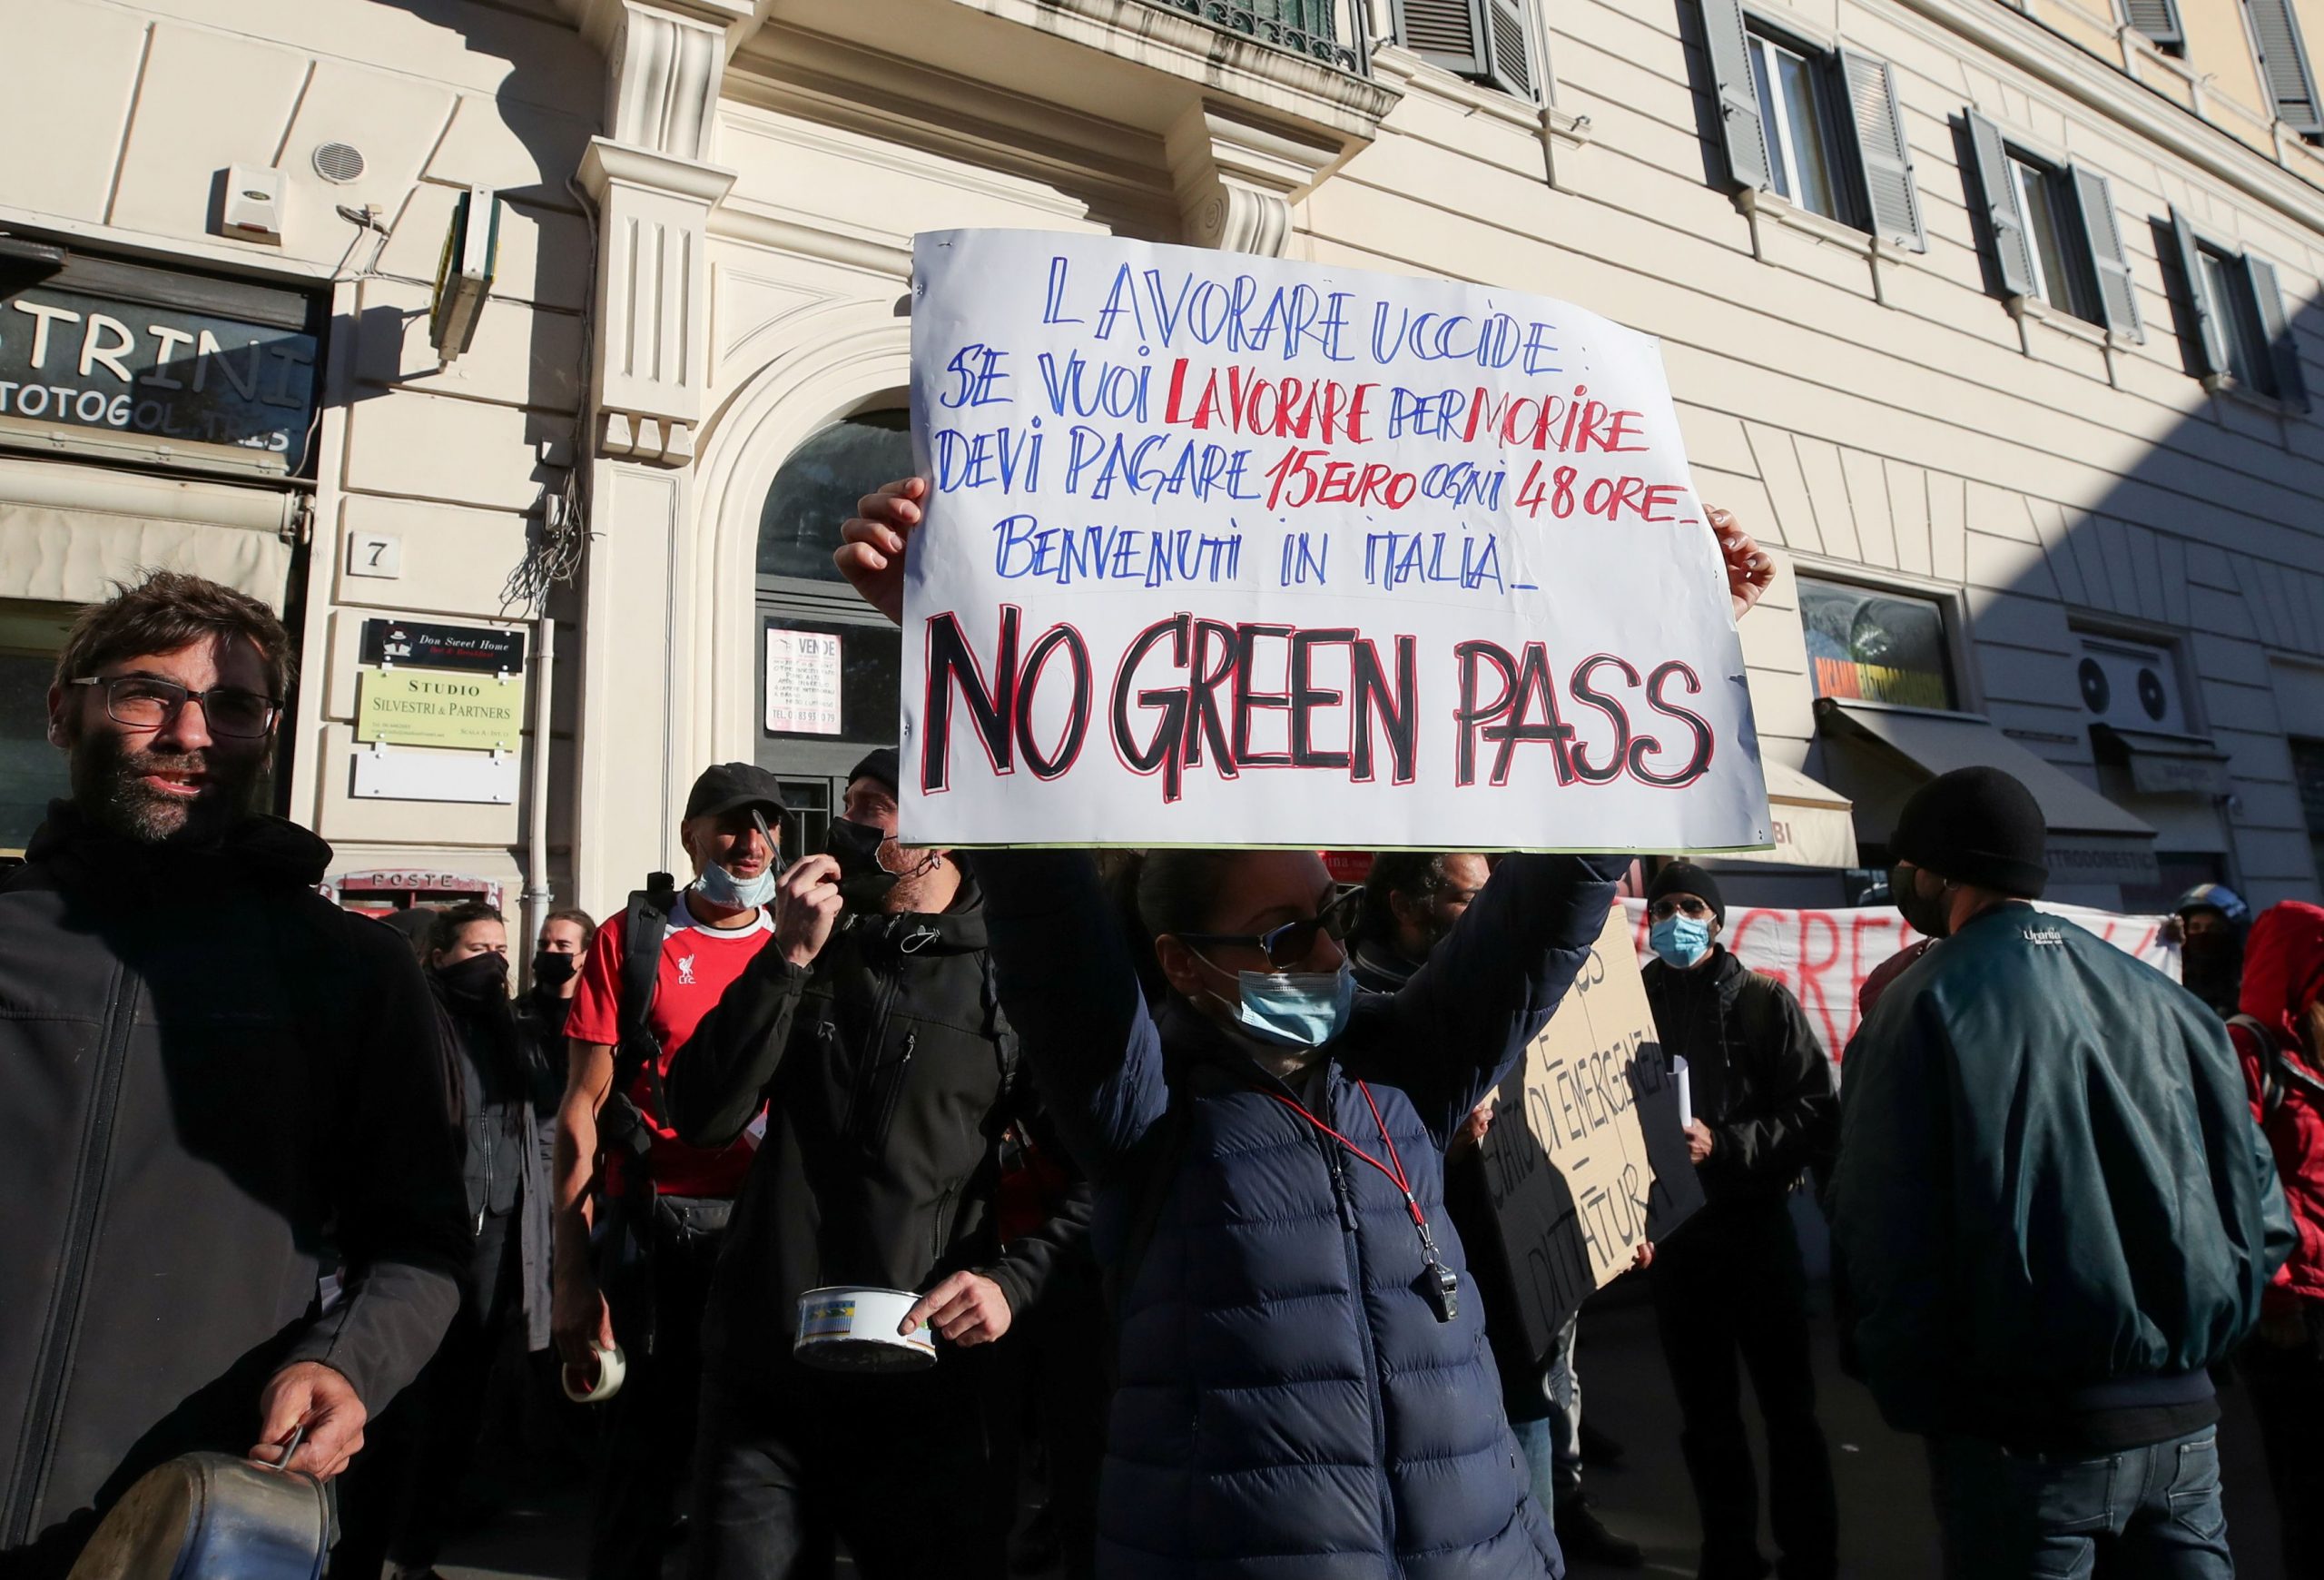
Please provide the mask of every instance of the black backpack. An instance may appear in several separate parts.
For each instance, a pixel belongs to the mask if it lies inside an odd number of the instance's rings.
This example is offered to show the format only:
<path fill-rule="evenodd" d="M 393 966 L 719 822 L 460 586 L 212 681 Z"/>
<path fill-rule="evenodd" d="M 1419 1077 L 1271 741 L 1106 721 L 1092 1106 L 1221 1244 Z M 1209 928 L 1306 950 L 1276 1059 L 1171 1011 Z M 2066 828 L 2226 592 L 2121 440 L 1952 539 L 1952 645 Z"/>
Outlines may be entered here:
<path fill-rule="evenodd" d="M 613 1078 L 600 1120 L 600 1145 L 605 1149 L 624 1148 L 641 1160 L 650 1147 L 654 1130 L 630 1095 L 640 1071 L 647 1075 L 655 1110 L 666 1118 L 668 1104 L 660 1081 L 660 1046 L 650 1027 L 649 1016 L 656 996 L 661 952 L 670 917 L 677 907 L 678 894 L 671 874 L 650 873 L 646 888 L 631 893 L 623 917 L 625 951 L 618 995 Z M 633 1186 L 646 1180 L 643 1167 L 631 1170 Z"/>

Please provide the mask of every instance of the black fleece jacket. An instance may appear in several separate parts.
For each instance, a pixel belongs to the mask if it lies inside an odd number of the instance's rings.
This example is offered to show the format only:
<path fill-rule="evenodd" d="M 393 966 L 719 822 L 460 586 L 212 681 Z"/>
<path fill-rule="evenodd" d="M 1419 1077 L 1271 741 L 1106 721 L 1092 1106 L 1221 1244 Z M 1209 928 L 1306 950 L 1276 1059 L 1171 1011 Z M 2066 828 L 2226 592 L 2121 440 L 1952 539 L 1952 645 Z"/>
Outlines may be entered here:
<path fill-rule="evenodd" d="M 665 1079 L 674 1122 L 689 1145 L 724 1146 L 767 1103 L 767 1130 L 752 1165 L 714 1281 L 704 1341 L 714 1369 L 769 1378 L 787 1371 L 798 1295 L 819 1285 L 851 1284 L 923 1290 L 964 1268 L 993 1279 L 1018 1315 L 1038 1298 L 1062 1258 L 1086 1254 L 1089 1190 L 1077 1181 L 1054 1218 L 1002 1249 L 993 1211 L 1000 1132 L 1034 1108 L 1031 1086 L 990 983 L 982 894 L 967 881 L 943 914 L 849 915 L 809 969 L 792 966 L 776 946 L 762 950 L 701 1022 Z"/>
<path fill-rule="evenodd" d="M 249 818 L 215 847 L 185 851 L 136 845 L 98 831 L 60 802 L 0 892 L 0 1111 L 8 1115 L 10 1143 L 0 1150 L 0 1553 L 38 1548 L 30 1574 L 77 1549 L 100 1510 L 147 1467 L 189 1447 L 242 1451 L 255 1439 L 261 1387 L 285 1363 L 319 1360 L 346 1375 L 375 1417 L 432 1354 L 458 1302 L 452 1270 L 468 1248 L 449 1071 L 427 985 L 404 940 L 372 920 L 337 909 L 314 892 L 330 853 L 312 834 L 274 818 Z M 320 1310 L 317 1286 L 328 1232 L 344 1261 L 339 1300 Z"/>

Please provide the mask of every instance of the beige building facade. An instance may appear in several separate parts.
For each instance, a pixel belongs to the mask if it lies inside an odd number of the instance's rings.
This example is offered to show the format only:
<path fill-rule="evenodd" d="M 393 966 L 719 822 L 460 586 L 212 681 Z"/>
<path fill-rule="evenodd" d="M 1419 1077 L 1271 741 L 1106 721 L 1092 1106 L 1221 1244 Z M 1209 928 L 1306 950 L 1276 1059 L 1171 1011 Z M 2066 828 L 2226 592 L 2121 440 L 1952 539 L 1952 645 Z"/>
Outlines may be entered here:
<path fill-rule="evenodd" d="M 681 863 L 675 830 L 690 778 L 706 762 L 755 758 L 785 776 L 813 838 L 853 760 L 894 732 L 897 647 L 829 570 L 832 529 L 856 494 L 904 469 L 911 234 L 960 224 L 1095 231 L 1502 284 L 1570 299 L 1659 336 L 1699 486 L 1783 551 L 1780 586 L 1743 630 L 1789 863 L 1742 869 L 1743 894 L 1769 903 L 1846 904 L 1880 864 L 1897 803 L 1933 771 L 1990 760 L 2027 776 L 2051 820 L 2060 898 L 2134 909 L 2210 878 L 2266 901 L 2316 896 L 2324 805 L 2324 430 L 2306 395 L 2324 379 L 2324 122 L 2302 35 L 2324 42 L 2324 0 L 0 0 L 22 129 L 0 186 L 0 848 L 20 845 L 61 771 L 36 736 L 36 691 L 69 609 L 141 564 L 186 564 L 270 598 L 299 631 L 302 676 L 276 777 L 282 807 L 332 842 L 342 898 L 379 907 L 462 893 L 610 912 L 649 869 Z"/>

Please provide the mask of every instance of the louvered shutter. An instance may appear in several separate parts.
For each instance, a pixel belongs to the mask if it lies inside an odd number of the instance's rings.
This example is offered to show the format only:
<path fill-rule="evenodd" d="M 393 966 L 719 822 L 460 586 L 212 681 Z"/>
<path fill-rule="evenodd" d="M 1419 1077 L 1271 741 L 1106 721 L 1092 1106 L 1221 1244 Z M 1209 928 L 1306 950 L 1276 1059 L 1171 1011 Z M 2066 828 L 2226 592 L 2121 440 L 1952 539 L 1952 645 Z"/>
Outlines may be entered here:
<path fill-rule="evenodd" d="M 1488 70 L 1482 0 L 1399 0 L 1396 7 L 1400 40 L 1405 46 L 1433 63 L 1466 76 L 1483 76 Z"/>
<path fill-rule="evenodd" d="M 2022 201 L 2002 133 L 1994 123 L 1972 110 L 1965 114 L 1975 169 L 2003 295 L 2029 296 L 2034 293 L 2034 272 Z"/>
<path fill-rule="evenodd" d="M 2242 263 L 2268 344 L 2276 381 L 2278 400 L 2302 410 L 2309 407 L 2298 348 L 2273 264 L 2246 253 Z"/>
<path fill-rule="evenodd" d="M 2124 0 L 2125 19 L 2130 26 L 2156 44 L 2179 44 L 2184 42 L 2176 0 Z"/>
<path fill-rule="evenodd" d="M 2318 95 L 2289 0 L 2245 0 L 2260 58 L 2261 73 L 2280 119 L 2289 130 L 2304 134 L 2324 132 L 2324 115 L 2320 115 Z"/>
<path fill-rule="evenodd" d="M 2129 340 L 2143 341 L 2137 295 L 2112 200 L 2110 184 L 2104 175 L 2076 163 L 2069 169 L 2093 275 L 2099 286 L 2104 320 L 2110 331 Z"/>
<path fill-rule="evenodd" d="M 2222 316 L 2232 311 L 2230 303 L 2211 303 L 2193 230 L 2174 205 L 2170 213 L 2170 225 L 2178 262 L 2185 282 L 2185 304 L 2191 317 L 2184 334 L 2192 374 L 2207 378 L 2228 370 L 2231 363 L 2224 336 L 2233 328 Z"/>
<path fill-rule="evenodd" d="M 1760 189 L 1770 185 L 1770 163 L 1751 64 L 1748 39 L 1739 0 L 1700 0 L 1709 53 L 1715 81 L 1730 174 L 1738 188 Z"/>
<path fill-rule="evenodd" d="M 1507 94 L 1530 100 L 1536 96 L 1536 76 L 1531 58 L 1524 0 L 1485 0 L 1485 41 L 1489 78 Z"/>
<path fill-rule="evenodd" d="M 1926 250 L 1908 144 L 1889 66 L 1884 60 L 1844 49 L 1839 59 L 1849 101 L 1864 192 L 1865 211 L 1875 235 L 1914 251 Z"/>

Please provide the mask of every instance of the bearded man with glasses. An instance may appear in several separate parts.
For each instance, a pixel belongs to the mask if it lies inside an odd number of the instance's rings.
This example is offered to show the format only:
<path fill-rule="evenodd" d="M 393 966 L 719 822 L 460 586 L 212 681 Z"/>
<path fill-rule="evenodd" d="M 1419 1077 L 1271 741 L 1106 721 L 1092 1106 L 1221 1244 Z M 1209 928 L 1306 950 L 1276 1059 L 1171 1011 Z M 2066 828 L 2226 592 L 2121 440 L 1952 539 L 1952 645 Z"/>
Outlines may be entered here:
<path fill-rule="evenodd" d="M 328 1479 L 345 1468 L 373 1417 L 434 1352 L 458 1302 L 454 1270 L 468 1249 L 449 1068 L 417 963 L 397 934 L 318 895 L 331 851 L 310 832 L 252 811 L 288 687 L 290 638 L 270 609 L 243 593 L 166 571 L 80 613 L 48 693 L 49 739 L 69 755 L 71 797 L 56 803 L 0 894 L 0 1102 L 13 1136 L 0 1163 L 0 1420 L 25 1423 L 0 1447 L 0 1577 L 63 1575 L 103 1513 L 148 1468 L 191 1448 L 251 1453 Z M 317 1296 L 328 1235 L 339 1256 L 340 1291 L 326 1309 Z"/>

